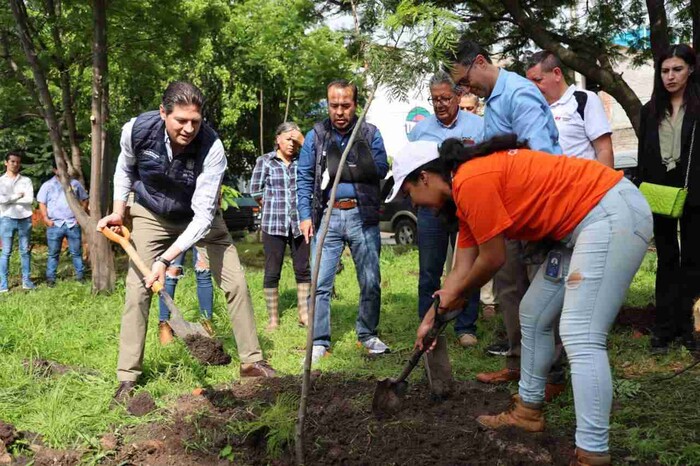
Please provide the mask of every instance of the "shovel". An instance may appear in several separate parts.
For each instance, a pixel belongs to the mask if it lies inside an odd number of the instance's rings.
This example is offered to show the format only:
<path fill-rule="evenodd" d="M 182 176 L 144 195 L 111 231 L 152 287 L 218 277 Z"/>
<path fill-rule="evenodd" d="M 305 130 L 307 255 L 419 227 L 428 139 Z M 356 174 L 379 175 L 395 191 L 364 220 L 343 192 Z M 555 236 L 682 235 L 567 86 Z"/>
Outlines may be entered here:
<path fill-rule="evenodd" d="M 163 300 L 170 313 L 170 318 L 167 322 L 175 333 L 180 337 L 184 339 L 188 336 L 193 336 L 197 335 L 210 338 L 211 336 L 200 323 L 193 323 L 185 320 L 169 294 L 165 291 L 163 286 L 159 281 L 155 281 L 151 288 L 152 292 L 158 294 Z M 151 270 L 143 261 L 133 246 L 130 242 L 130 232 L 125 226 L 121 226 L 122 235 L 117 233 L 108 228 L 101 229 L 102 234 L 110 240 L 122 246 L 132 261 L 144 277 L 150 275 Z"/>
<path fill-rule="evenodd" d="M 406 380 L 418 363 L 421 357 L 432 344 L 436 338 L 440 335 L 450 321 L 456 318 L 463 311 L 459 309 L 443 315 L 437 313 L 440 301 L 439 297 L 435 297 L 434 306 L 436 310 L 436 316 L 433 326 L 423 340 L 422 349 L 416 349 L 400 374 L 397 378 L 381 379 L 377 384 L 373 398 L 372 405 L 372 409 L 375 414 L 390 413 L 396 412 L 400 407 L 401 401 L 408 389 L 408 383 Z"/>

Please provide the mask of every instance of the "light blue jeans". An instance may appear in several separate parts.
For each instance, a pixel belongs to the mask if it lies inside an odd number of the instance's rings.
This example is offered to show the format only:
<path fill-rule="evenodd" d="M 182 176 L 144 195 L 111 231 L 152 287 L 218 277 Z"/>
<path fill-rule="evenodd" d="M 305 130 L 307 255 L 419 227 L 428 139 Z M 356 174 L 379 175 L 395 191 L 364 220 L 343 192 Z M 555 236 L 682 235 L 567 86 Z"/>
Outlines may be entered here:
<path fill-rule="evenodd" d="M 330 319 L 330 299 L 339 261 L 346 244 L 349 245 L 356 269 L 356 274 L 360 289 L 358 316 L 356 322 L 356 332 L 359 341 L 364 341 L 377 335 L 377 328 L 379 321 L 381 297 L 379 259 L 381 240 L 378 226 L 363 226 L 358 207 L 347 210 L 333 209 L 330 220 L 330 225 L 324 242 L 318 279 L 314 318 L 314 345 L 330 347 L 331 324 Z M 313 236 L 312 246 L 311 269 L 313 270 L 315 262 L 316 239 L 320 231 Z"/>
<path fill-rule="evenodd" d="M 595 206 L 556 250 L 561 254 L 562 278 L 552 280 L 544 274 L 549 260 L 542 265 L 520 304 L 520 314 L 522 338 L 520 396 L 523 401 L 530 403 L 543 403 L 546 379 L 554 357 L 554 338 L 553 325 L 561 311 L 560 335 L 570 362 L 577 422 L 576 435 L 576 447 L 593 452 L 608 452 L 609 419 L 612 401 L 612 379 L 607 352 L 606 342 L 608 333 L 624 300 L 630 284 L 642 261 L 653 233 L 652 215 L 646 200 L 630 181 L 623 178 Z"/>
<path fill-rule="evenodd" d="M 7 217 L 0 219 L 0 235 L 2 239 L 2 253 L 0 256 L 0 288 L 8 288 L 8 273 L 10 258 L 12 252 L 13 242 L 13 236 L 17 233 L 19 245 L 19 252 L 21 260 L 21 271 L 23 283 L 30 282 L 31 262 L 31 252 L 30 245 L 32 226 L 32 218 L 17 219 Z"/>
<path fill-rule="evenodd" d="M 200 257 L 195 246 L 191 248 L 197 288 L 197 294 L 200 310 L 200 314 L 206 319 L 212 320 L 213 315 L 213 288 L 211 272 L 208 265 L 205 261 L 200 261 Z M 179 270 L 176 274 L 166 269 L 165 290 L 174 300 L 176 287 L 182 275 L 182 269 L 186 252 L 183 252 L 171 262 L 170 268 L 175 268 Z M 170 312 L 162 298 L 159 298 L 159 321 L 163 322 L 170 319 Z"/>

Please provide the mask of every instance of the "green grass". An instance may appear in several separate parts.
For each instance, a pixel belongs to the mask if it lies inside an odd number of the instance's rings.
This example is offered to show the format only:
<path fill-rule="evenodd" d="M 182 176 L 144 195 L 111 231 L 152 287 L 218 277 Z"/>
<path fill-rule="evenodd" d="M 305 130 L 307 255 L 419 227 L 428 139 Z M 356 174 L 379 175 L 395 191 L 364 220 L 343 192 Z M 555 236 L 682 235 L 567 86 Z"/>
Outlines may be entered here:
<path fill-rule="evenodd" d="M 30 294 L 14 288 L 10 293 L 0 296 L 0 419 L 15 424 L 17 428 L 41 433 L 49 445 L 60 448 L 81 446 L 97 453 L 99 435 L 159 418 L 157 413 L 143 418 L 132 418 L 120 409 L 111 411 L 107 408 L 116 385 L 115 376 L 120 320 L 124 294 L 123 279 L 118 283 L 116 292 L 108 296 L 92 296 L 88 286 L 62 279 L 53 290 L 43 285 Z M 616 396 L 611 433 L 613 452 L 627 452 L 628 461 L 648 462 L 657 460 L 664 464 L 700 464 L 700 403 L 697 390 L 700 382 L 700 370 L 694 370 L 668 381 L 658 382 L 656 378 L 693 361 L 690 355 L 680 349 L 658 359 L 648 355 L 648 337 L 634 338 L 630 329 L 620 329 L 612 333 L 609 344 Z M 323 359 L 320 367 L 326 371 L 342 372 L 349 377 L 369 376 L 384 377 L 397 374 L 414 341 L 417 322 L 416 300 L 418 254 L 414 249 L 384 247 L 381 258 L 382 282 L 382 309 L 380 336 L 393 347 L 393 354 L 371 361 L 356 347 L 355 324 L 358 289 L 352 258 L 344 256 L 345 271 L 336 278 L 337 300 L 333 301 L 332 316 L 333 340 L 332 357 Z M 222 294 L 216 293 L 214 324 L 234 362 L 226 367 L 204 367 L 192 359 L 180 341 L 163 348 L 157 342 L 157 313 L 154 301 L 150 318 L 141 390 L 150 392 L 162 408 L 196 387 L 226 384 L 238 378 L 238 360 Z M 280 306 L 283 311 L 280 329 L 274 333 L 263 332 L 267 318 L 263 300 L 262 247 L 246 238 L 237 245 L 245 265 L 262 346 L 268 360 L 281 374 L 300 374 L 306 332 L 296 325 L 296 290 L 290 260 L 286 261 L 282 276 Z M 479 347 L 467 351 L 457 346 L 450 328 L 450 350 L 456 377 L 470 380 L 477 372 L 501 368 L 502 359 L 484 356 L 483 348 L 494 340 L 498 322 L 479 322 Z M 655 257 L 650 252 L 632 285 L 626 304 L 642 308 L 653 300 Z M 571 390 L 546 409 L 549 426 L 572 437 L 575 421 Z M 189 319 L 197 318 L 197 303 L 193 273 L 188 269 L 178 288 L 176 301 Z M 24 368 L 23 361 L 41 357 L 78 368 L 66 375 L 47 377 Z M 279 413 L 273 410 L 260 422 L 278 425 L 280 444 L 287 441 L 289 425 L 277 422 L 288 417 L 289 400 L 279 400 Z M 34 277 L 39 277 L 45 269 L 45 252 L 34 250 Z M 62 257 L 59 275 L 72 276 L 67 257 Z M 11 272 L 16 278 L 19 268 L 14 256 Z M 233 452 L 223 449 L 221 457 L 229 457 Z M 411 377 L 423 377 L 420 370 Z"/>

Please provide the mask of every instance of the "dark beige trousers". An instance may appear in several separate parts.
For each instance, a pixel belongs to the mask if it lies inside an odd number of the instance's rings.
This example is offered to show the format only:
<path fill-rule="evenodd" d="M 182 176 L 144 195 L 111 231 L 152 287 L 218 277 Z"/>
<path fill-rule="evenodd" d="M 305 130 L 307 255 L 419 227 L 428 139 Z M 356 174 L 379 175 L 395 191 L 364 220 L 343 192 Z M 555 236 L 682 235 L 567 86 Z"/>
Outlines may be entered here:
<path fill-rule="evenodd" d="M 221 214 L 217 212 L 210 231 L 205 238 L 199 241 L 196 246 L 201 257 L 209 262 L 210 270 L 217 284 L 224 291 L 234 336 L 236 342 L 241 363 L 252 363 L 264 359 L 258 339 L 252 304 L 248 290 L 243 268 Z M 143 277 L 130 261 L 126 282 L 125 306 L 121 324 L 120 343 L 117 375 L 118 381 L 136 381 L 142 371 L 142 367 L 148 318 L 152 295 L 151 291 L 144 287 Z M 133 222 L 132 240 L 137 251 L 146 264 L 150 266 L 158 256 L 165 252 L 185 229 L 188 223 L 170 221 L 156 215 L 137 203 L 130 209 Z"/>

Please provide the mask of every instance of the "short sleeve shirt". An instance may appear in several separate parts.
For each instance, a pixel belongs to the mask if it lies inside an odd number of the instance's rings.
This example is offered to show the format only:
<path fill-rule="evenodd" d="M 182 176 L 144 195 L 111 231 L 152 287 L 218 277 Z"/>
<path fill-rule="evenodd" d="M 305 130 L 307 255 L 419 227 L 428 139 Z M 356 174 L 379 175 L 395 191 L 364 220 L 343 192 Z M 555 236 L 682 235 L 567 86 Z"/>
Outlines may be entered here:
<path fill-rule="evenodd" d="M 559 133 L 559 143 L 565 155 L 592 160 L 596 160 L 596 152 L 591 142 L 606 134 L 611 134 L 612 130 L 600 98 L 595 93 L 584 90 L 578 90 L 572 84 L 557 102 L 552 103 L 550 107 Z M 581 117 L 578 101 L 575 96 L 575 92 L 582 92 L 586 94 L 586 103 Z"/>
<path fill-rule="evenodd" d="M 536 241 L 546 238 L 560 240 L 568 235 L 611 188 L 622 178 L 623 174 L 596 162 L 574 158 L 554 156 L 543 152 L 520 149 L 500 152 L 471 160 L 461 165 L 453 178 L 453 194 L 460 223 L 459 247 L 466 248 L 482 244 L 502 233 L 508 239 Z"/>
<path fill-rule="evenodd" d="M 56 227 L 66 224 L 71 228 L 78 222 L 68 204 L 65 193 L 57 177 L 54 177 L 42 185 L 37 195 L 37 201 L 46 205 L 49 219 L 53 221 Z M 71 180 L 71 187 L 78 200 L 83 201 L 88 199 L 88 193 L 77 180 Z"/>

